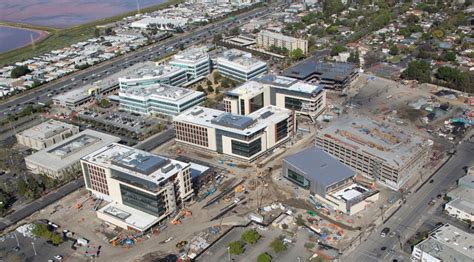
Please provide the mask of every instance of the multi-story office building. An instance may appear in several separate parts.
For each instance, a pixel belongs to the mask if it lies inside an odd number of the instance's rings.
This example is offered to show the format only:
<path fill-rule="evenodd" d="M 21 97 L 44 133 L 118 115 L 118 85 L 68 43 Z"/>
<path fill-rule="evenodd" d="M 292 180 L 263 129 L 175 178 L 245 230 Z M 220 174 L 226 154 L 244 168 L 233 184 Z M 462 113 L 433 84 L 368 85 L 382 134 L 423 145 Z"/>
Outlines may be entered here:
<path fill-rule="evenodd" d="M 291 110 L 280 108 L 273 106 L 266 106 L 246 116 L 237 115 L 214 109 L 196 106 L 174 118 L 174 123 L 176 131 L 176 140 L 180 143 L 189 145 L 215 152 L 246 161 L 253 161 L 263 154 L 272 150 L 280 144 L 288 140 L 294 132 L 295 126 L 293 114 Z"/>
<path fill-rule="evenodd" d="M 411 261 L 416 262 L 435 262 L 458 261 L 474 261 L 474 250 L 473 246 L 474 240 L 474 235 L 449 224 L 444 224 L 431 232 L 428 236 L 428 238 L 417 244 L 413 248 L 411 257 Z"/>
<path fill-rule="evenodd" d="M 310 191 L 310 193 L 314 196 L 313 201 L 327 207 L 336 209 L 348 214 L 352 215 L 365 209 L 368 204 L 377 201 L 380 193 L 364 187 L 355 183 L 354 180 L 356 173 L 347 166 L 321 149 L 316 147 L 311 147 L 289 156 L 283 157 L 282 176 L 299 186 Z"/>
<path fill-rule="evenodd" d="M 207 51 L 207 47 L 195 47 L 193 48 L 189 48 L 185 50 L 180 52 L 173 57 L 169 63 L 170 65 L 178 67 L 183 69 L 187 72 L 188 82 L 192 83 L 202 79 L 206 77 L 210 73 L 211 69 L 211 61 Z"/>
<path fill-rule="evenodd" d="M 226 93 L 224 100 L 225 111 L 240 115 L 247 115 L 265 106 L 270 105 L 293 110 L 298 114 L 309 116 L 312 119 L 314 119 L 326 110 L 326 92 L 319 86 L 312 84 L 305 83 L 301 81 L 287 77 L 271 75 L 266 75 L 247 82 Z"/>
<path fill-rule="evenodd" d="M 79 127 L 70 124 L 55 120 L 51 119 L 44 122 L 20 133 L 16 134 L 17 143 L 36 150 L 40 150 L 46 148 L 64 140 L 65 139 L 79 132 Z"/>
<path fill-rule="evenodd" d="M 283 34 L 270 31 L 266 30 L 263 30 L 258 33 L 257 38 L 257 46 L 266 49 L 271 48 L 269 47 L 274 46 L 282 48 L 286 48 L 290 52 L 296 49 L 301 49 L 305 55 L 308 53 L 308 41 L 301 39 L 283 35 Z"/>
<path fill-rule="evenodd" d="M 331 125 L 317 132 L 316 137 L 316 145 L 320 147 L 360 174 L 373 178 L 378 182 L 395 190 L 400 189 L 414 173 L 417 173 L 429 159 L 431 155 L 431 149 L 433 142 L 410 132 L 382 121 L 373 121 L 369 119 L 350 115 L 331 121 Z"/>
<path fill-rule="evenodd" d="M 215 61 L 216 66 L 215 67 L 222 75 L 235 80 L 244 82 L 265 74 L 266 74 L 268 70 L 266 63 L 253 57 L 251 53 L 250 53 L 235 49 L 225 50 L 221 55 L 219 55 Z"/>
<path fill-rule="evenodd" d="M 350 86 L 353 81 L 359 76 L 359 67 L 351 63 L 329 63 L 312 60 L 306 60 L 284 70 L 282 73 L 285 76 L 305 81 L 305 82 L 316 83 L 326 89 L 341 90 Z"/>
<path fill-rule="evenodd" d="M 142 232 L 147 230 L 154 225 L 177 211 L 183 206 L 183 202 L 191 198 L 193 194 L 190 164 L 174 160 L 115 143 L 94 151 L 81 159 L 81 164 L 86 187 L 95 197 L 109 202 L 107 205 L 97 211 L 98 218 L 125 229 L 132 229 Z"/>
<path fill-rule="evenodd" d="M 127 111 L 145 115 L 158 114 L 162 114 L 172 116 L 184 111 L 185 110 L 204 101 L 206 96 L 205 93 L 183 88 L 160 84 L 156 84 L 152 85 L 149 85 L 145 87 L 137 87 L 122 89 L 119 94 L 120 100 L 120 109 Z"/>
<path fill-rule="evenodd" d="M 474 196 L 474 165 L 468 169 L 468 170 L 466 175 L 458 180 L 458 184 L 456 188 L 447 193 L 447 197 L 448 197 L 452 200 L 444 205 L 444 211 L 449 215 L 458 219 L 462 221 L 469 221 L 474 222 L 474 200 L 472 196 Z"/>
<path fill-rule="evenodd" d="M 33 174 L 43 174 L 53 178 L 61 178 L 65 175 L 70 174 L 76 174 L 80 169 L 80 158 L 100 148 L 115 142 L 119 142 L 120 138 L 103 133 L 91 130 L 85 130 L 53 145 L 39 151 L 29 156 L 25 157 L 26 166 Z"/>
<path fill-rule="evenodd" d="M 178 67 L 167 65 L 159 65 L 153 62 L 145 62 L 143 63 L 136 64 L 128 68 L 122 72 L 122 76 L 118 78 L 120 89 L 126 89 L 132 87 L 145 87 L 150 85 L 159 84 L 165 84 L 175 86 L 180 86 L 184 85 L 187 81 L 187 74 L 186 70 Z"/>

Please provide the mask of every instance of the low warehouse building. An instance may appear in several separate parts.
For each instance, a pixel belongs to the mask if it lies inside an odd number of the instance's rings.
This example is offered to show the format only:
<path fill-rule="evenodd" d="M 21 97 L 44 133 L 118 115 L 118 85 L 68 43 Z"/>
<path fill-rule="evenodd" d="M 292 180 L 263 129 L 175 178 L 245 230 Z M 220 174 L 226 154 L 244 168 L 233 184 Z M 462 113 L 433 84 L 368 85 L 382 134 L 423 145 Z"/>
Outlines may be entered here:
<path fill-rule="evenodd" d="M 378 191 L 374 191 L 354 183 L 355 172 L 321 149 L 316 147 L 311 147 L 292 155 L 288 156 L 283 159 L 282 176 L 299 186 L 310 191 L 310 192 L 322 206 L 337 210 L 352 215 L 364 209 L 368 203 L 374 202 L 378 200 L 379 195 Z"/>

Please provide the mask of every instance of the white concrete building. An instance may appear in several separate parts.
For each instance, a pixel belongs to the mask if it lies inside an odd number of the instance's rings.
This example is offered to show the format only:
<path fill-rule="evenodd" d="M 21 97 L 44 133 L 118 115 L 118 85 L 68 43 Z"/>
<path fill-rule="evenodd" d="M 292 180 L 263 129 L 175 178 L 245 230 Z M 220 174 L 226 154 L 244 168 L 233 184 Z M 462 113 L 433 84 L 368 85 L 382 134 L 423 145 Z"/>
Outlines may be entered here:
<path fill-rule="evenodd" d="M 125 229 L 132 229 L 142 232 L 147 230 L 154 225 L 177 211 L 183 206 L 183 202 L 190 199 L 193 195 L 190 164 L 167 158 L 115 143 L 99 149 L 85 156 L 80 160 L 86 187 L 96 198 L 103 199 L 109 203 L 97 211 L 98 218 Z"/>
<path fill-rule="evenodd" d="M 474 235 L 466 232 L 456 227 L 449 224 L 445 224 L 437 228 L 429 234 L 428 238 L 414 246 L 411 257 L 411 261 L 416 262 L 435 262 L 458 261 L 474 261 L 474 249 L 473 245 L 474 241 Z"/>
<path fill-rule="evenodd" d="M 25 157 L 26 166 L 33 174 L 43 174 L 53 178 L 61 178 L 67 174 L 74 174 L 80 170 L 80 166 L 79 164 L 80 158 L 102 147 L 115 142 L 119 142 L 120 138 L 103 133 L 91 130 L 84 130 L 52 146 Z"/>
<path fill-rule="evenodd" d="M 251 53 L 250 53 L 235 49 L 231 49 L 223 52 L 222 54 L 218 56 L 215 62 L 216 66 L 215 67 L 222 75 L 235 80 L 244 82 L 266 74 L 268 70 L 266 63 L 260 60 L 253 57 Z"/>
<path fill-rule="evenodd" d="M 186 18 L 176 17 L 171 17 L 157 16 L 155 17 L 146 17 L 140 20 L 130 23 L 130 27 L 135 28 L 146 29 L 157 26 L 156 27 L 157 29 L 165 31 L 172 31 L 178 28 L 185 29 L 188 21 Z"/>
<path fill-rule="evenodd" d="M 119 94 L 120 100 L 120 109 L 123 110 L 140 114 L 148 115 L 155 114 L 162 114 L 172 116 L 184 111 L 189 108 L 198 104 L 205 100 L 206 96 L 205 93 L 188 89 L 161 84 L 155 84 L 153 85 L 149 85 L 145 87 L 130 87 L 126 89 L 122 89 Z"/>
<path fill-rule="evenodd" d="M 282 48 L 286 48 L 290 52 L 296 49 L 301 49 L 305 55 L 308 54 L 308 41 L 301 39 L 288 36 L 278 33 L 266 30 L 263 30 L 258 33 L 257 38 L 257 46 L 266 49 L 271 48 L 269 47 L 274 46 Z"/>
<path fill-rule="evenodd" d="M 188 145 L 207 150 L 246 161 L 253 161 L 263 154 L 272 150 L 289 139 L 294 134 L 295 128 L 294 117 L 292 111 L 274 106 L 266 106 L 246 116 L 237 115 L 214 109 L 196 106 L 174 118 L 174 123 L 176 131 L 176 141 L 182 144 Z"/>
<path fill-rule="evenodd" d="M 145 62 L 136 64 L 120 72 L 123 74 L 118 78 L 120 89 L 126 89 L 130 87 L 145 87 L 149 85 L 160 84 L 165 84 L 173 86 L 180 86 L 184 85 L 187 81 L 187 73 L 184 69 L 177 67 L 166 65 L 159 65 L 153 62 Z"/>
<path fill-rule="evenodd" d="M 70 124 L 55 120 L 51 119 L 40 124 L 16 134 L 17 143 L 36 150 L 41 150 L 62 141 L 67 138 L 78 133 L 79 131 L 79 127 Z"/>
<path fill-rule="evenodd" d="M 247 115 L 267 105 L 273 105 L 282 108 L 293 110 L 298 114 L 308 116 L 313 120 L 325 111 L 327 106 L 326 95 L 326 91 L 317 85 L 306 83 L 302 81 L 282 76 L 268 75 L 259 77 L 245 83 L 227 92 L 224 100 L 225 110 L 234 114 L 243 115 Z"/>
<path fill-rule="evenodd" d="M 169 63 L 170 65 L 178 67 L 184 69 L 187 73 L 188 78 L 188 82 L 195 82 L 204 78 L 210 73 L 211 69 L 211 61 L 207 51 L 207 47 L 193 47 L 180 52 L 173 57 Z"/>

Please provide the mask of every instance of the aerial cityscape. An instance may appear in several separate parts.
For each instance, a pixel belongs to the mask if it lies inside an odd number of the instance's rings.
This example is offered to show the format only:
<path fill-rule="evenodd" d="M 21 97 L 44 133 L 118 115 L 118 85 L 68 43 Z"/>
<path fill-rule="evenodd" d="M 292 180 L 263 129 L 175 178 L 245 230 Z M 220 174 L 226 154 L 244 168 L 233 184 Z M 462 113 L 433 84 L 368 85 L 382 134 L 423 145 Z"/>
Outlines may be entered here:
<path fill-rule="evenodd" d="M 28 0 L 22 1 L 4 0 L 0 5 L 0 261 L 101 261 L 162 262 L 190 261 L 215 262 L 235 261 L 244 262 L 403 262 L 474 262 L 474 0 L 303 0 L 285 1 L 235 0 Z"/>

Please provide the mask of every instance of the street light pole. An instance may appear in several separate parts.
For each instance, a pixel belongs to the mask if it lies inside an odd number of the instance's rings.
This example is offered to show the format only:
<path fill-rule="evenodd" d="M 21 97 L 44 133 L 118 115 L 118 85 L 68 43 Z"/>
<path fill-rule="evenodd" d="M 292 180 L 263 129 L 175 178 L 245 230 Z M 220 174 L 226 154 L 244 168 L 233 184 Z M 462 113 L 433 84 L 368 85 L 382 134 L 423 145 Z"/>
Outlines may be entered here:
<path fill-rule="evenodd" d="M 17 246 L 20 247 L 19 241 L 15 232 L 13 234 L 17 243 Z"/>
<path fill-rule="evenodd" d="M 37 253 L 35 247 L 34 242 L 31 242 L 34 252 L 34 253 L 36 257 Z"/>
<path fill-rule="evenodd" d="M 230 246 L 227 247 L 228 255 L 228 260 L 231 261 L 230 247 Z"/>

